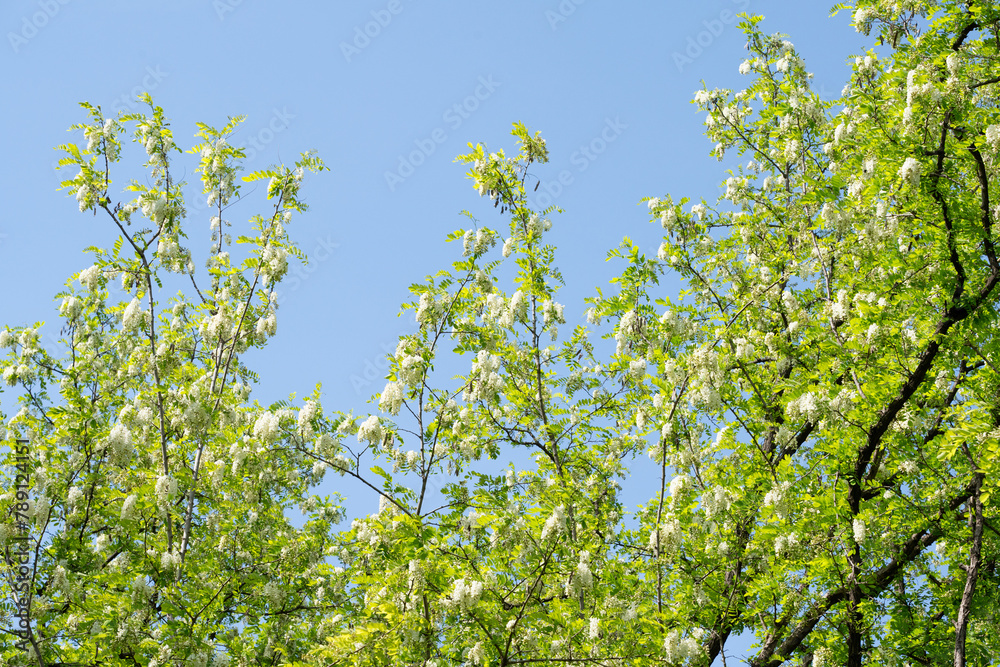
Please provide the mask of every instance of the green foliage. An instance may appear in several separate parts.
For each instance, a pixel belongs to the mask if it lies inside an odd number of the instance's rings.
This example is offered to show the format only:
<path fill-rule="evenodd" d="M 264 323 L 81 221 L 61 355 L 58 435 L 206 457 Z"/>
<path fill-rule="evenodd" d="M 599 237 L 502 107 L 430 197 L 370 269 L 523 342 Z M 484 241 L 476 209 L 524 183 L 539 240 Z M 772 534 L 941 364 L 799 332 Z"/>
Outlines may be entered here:
<path fill-rule="evenodd" d="M 267 181 L 268 211 L 251 219 L 243 259 L 230 259 L 222 212 L 237 190 L 239 151 L 225 143 L 241 118 L 218 130 L 199 124 L 200 175 L 218 219 L 207 286 L 196 299 L 161 297 L 160 270 L 195 274 L 181 242 L 185 209 L 170 170 L 173 141 L 161 110 L 108 120 L 87 104 L 86 149 L 67 143 L 61 165 L 80 168 L 65 184 L 85 211 L 102 212 L 123 234 L 109 252 L 93 248 L 94 266 L 74 276 L 60 295 L 70 360 L 55 360 L 38 344 L 38 326 L 2 332 L 4 380 L 25 392 L 20 413 L 7 417 L 10 436 L 29 440 L 34 500 L 1 499 L 32 520 L 34 649 L 48 662 L 100 660 L 101 664 L 320 665 L 710 664 L 742 632 L 756 636 L 750 664 L 988 664 L 998 658 L 997 511 L 989 504 L 1000 478 L 1000 349 L 996 334 L 998 262 L 994 241 L 1000 133 L 995 71 L 1000 15 L 992 3 L 860 1 L 852 10 L 859 31 L 876 30 L 886 49 L 859 55 L 841 99 L 822 101 L 791 42 L 759 32 L 760 17 L 745 15 L 747 88 L 696 93 L 718 158 L 733 150 L 744 158 L 715 204 L 668 196 L 643 199 L 664 234 L 655 258 L 629 236 L 607 254 L 621 274 L 588 301 L 588 326 L 566 327 L 548 215 L 526 204 L 533 171 L 549 159 L 543 139 L 516 122 L 514 154 L 474 144 L 458 161 L 505 222 L 494 230 L 467 213 L 471 226 L 448 235 L 463 251 L 452 265 L 411 286 L 415 331 L 400 338 L 373 414 L 322 413 L 319 388 L 296 409 L 294 397 L 266 408 L 248 402 L 248 384 L 258 379 L 239 359 L 275 332 L 273 290 L 299 252 L 285 231 L 293 213 L 307 210 L 298 193 L 304 171 L 325 169 L 314 155 L 241 178 Z M 340 506 L 308 494 L 328 469 L 355 479 L 380 497 L 380 509 L 335 534 Z M 110 170 L 129 122 L 146 151 L 151 185 L 131 184 L 132 200 L 111 207 Z M 621 487 L 640 465 L 658 478 L 640 507 L 625 507 Z M 660 279 L 669 272 L 685 281 L 681 295 L 666 295 Z M 107 281 L 120 277 L 129 298 L 113 303 Z M 27 664 L 23 651 L 5 647 L 0 654 L 9 664 Z M 307 517 L 299 530 L 285 516 L 295 507 Z"/>

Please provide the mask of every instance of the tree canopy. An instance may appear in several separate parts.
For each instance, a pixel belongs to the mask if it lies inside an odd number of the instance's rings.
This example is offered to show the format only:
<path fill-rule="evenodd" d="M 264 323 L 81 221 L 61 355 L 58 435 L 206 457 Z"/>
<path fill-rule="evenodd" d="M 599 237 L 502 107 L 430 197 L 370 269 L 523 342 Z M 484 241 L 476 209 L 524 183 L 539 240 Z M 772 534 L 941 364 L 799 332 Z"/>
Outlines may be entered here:
<path fill-rule="evenodd" d="M 59 296 L 66 355 L 58 358 L 40 345 L 39 324 L 0 331 L 3 380 L 19 392 L 20 412 L 4 416 L 10 448 L 2 474 L 3 629 L 0 658 L 10 665 L 529 665 L 706 665 L 734 658 L 726 643 L 747 632 L 757 639 L 746 658 L 750 665 L 985 664 L 998 660 L 1000 522 L 991 501 L 1000 471 L 1000 351 L 996 335 L 999 265 L 994 242 L 1000 115 L 997 103 L 1000 11 L 992 2 L 861 1 L 852 10 L 857 30 L 876 36 L 880 46 L 858 56 L 840 99 L 822 100 L 791 41 L 759 31 L 760 16 L 744 16 L 746 89 L 696 92 L 716 157 L 740 156 L 715 203 L 664 194 L 645 200 L 663 239 L 655 258 L 629 237 L 609 253 L 622 272 L 588 301 L 587 323 L 570 327 L 558 298 L 563 281 L 548 233 L 557 209 L 532 210 L 527 201 L 549 156 L 542 136 L 515 122 L 511 152 L 476 145 L 458 158 L 488 209 L 447 238 L 462 246 L 458 261 L 411 287 L 413 332 L 400 338 L 369 415 L 323 407 L 321 391 L 265 406 L 250 398 L 258 378 L 242 357 L 277 333 L 277 289 L 291 262 L 305 258 L 288 231 L 307 207 L 300 192 L 306 174 L 326 169 L 316 156 L 242 176 L 243 151 L 227 142 L 242 118 L 216 128 L 200 124 L 190 154 L 215 217 L 208 267 L 195 267 L 185 243 L 186 210 L 175 163 L 184 159 L 162 110 L 144 95 L 149 112 L 110 116 L 85 103 L 84 144 L 64 144 L 61 166 L 77 171 L 63 188 L 121 234 L 111 249 L 91 248 L 93 265 L 70 278 Z M 360 516 L 341 498 L 316 496 L 315 489 L 331 473 L 351 477 L 380 497 L 379 512 Z M 267 183 L 264 207 L 233 240 L 224 216 L 245 181 Z M 622 488 L 638 465 L 656 467 L 658 481 L 638 508 L 622 503 Z M 146 178 L 115 189 L 130 136 L 144 154 Z M 686 289 L 671 296 L 660 283 L 667 274 L 681 277 Z"/>

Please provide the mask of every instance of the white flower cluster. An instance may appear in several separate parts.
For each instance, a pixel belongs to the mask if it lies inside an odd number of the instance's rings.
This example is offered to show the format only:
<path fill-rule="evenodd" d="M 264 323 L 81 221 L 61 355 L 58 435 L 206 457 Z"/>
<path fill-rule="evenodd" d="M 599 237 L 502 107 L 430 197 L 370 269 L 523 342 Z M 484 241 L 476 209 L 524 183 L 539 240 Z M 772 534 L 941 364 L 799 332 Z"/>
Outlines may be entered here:
<path fill-rule="evenodd" d="M 512 296 L 508 304 L 507 310 L 500 316 L 499 323 L 505 327 L 512 327 L 515 321 L 523 321 L 526 316 L 528 303 L 521 290 L 517 290 Z"/>
<path fill-rule="evenodd" d="M 664 201 L 654 198 L 649 201 L 651 211 L 655 213 L 659 211 L 659 217 L 662 228 L 669 231 L 674 228 L 678 220 L 677 209 L 669 197 Z"/>
<path fill-rule="evenodd" d="M 43 526 L 48 522 L 51 505 L 50 499 L 46 495 L 41 495 L 37 500 L 31 510 L 31 515 L 37 526 Z"/>
<path fill-rule="evenodd" d="M 142 212 L 150 221 L 159 226 L 163 224 L 168 219 L 170 212 L 169 200 L 166 194 L 162 192 L 151 190 L 142 197 L 140 201 L 140 208 Z"/>
<path fill-rule="evenodd" d="M 96 264 L 84 270 L 79 273 L 78 278 L 81 285 L 91 291 L 94 291 L 99 288 L 102 275 L 101 269 Z"/>
<path fill-rule="evenodd" d="M 112 460 L 119 465 L 124 465 L 131 457 L 133 453 L 132 437 L 131 433 L 125 424 L 118 422 L 111 430 L 107 439 L 107 444 L 110 448 Z"/>
<path fill-rule="evenodd" d="M 138 298 L 133 298 L 122 313 L 123 331 L 128 332 L 134 331 L 146 322 L 146 312 L 142 309 Z"/>
<path fill-rule="evenodd" d="M 467 611 L 471 609 L 478 603 L 483 591 L 483 582 L 474 580 L 468 582 L 463 578 L 455 580 L 450 602 L 454 605 L 459 606 L 462 610 Z"/>
<path fill-rule="evenodd" d="M 778 72 L 785 73 L 802 68 L 803 62 L 799 57 L 789 50 L 780 58 L 775 63 L 775 67 Z"/>
<path fill-rule="evenodd" d="M 700 106 L 706 106 L 717 99 L 722 95 L 722 91 L 718 89 L 714 89 L 710 91 L 703 89 L 701 90 L 695 91 L 693 101 Z"/>
<path fill-rule="evenodd" d="M 544 324 L 547 326 L 553 323 L 560 324 L 565 323 L 564 312 L 564 306 L 556 302 L 549 300 L 545 300 L 541 308 L 544 320 Z"/>
<path fill-rule="evenodd" d="M 512 236 L 506 239 L 502 248 L 502 253 L 503 257 L 507 258 L 512 254 L 516 241 L 515 237 Z"/>
<path fill-rule="evenodd" d="M 88 140 L 87 151 L 92 153 L 102 148 L 101 144 L 105 141 L 113 141 L 119 129 L 119 123 L 113 118 L 107 118 L 102 125 L 98 125 L 88 126 L 84 128 L 84 137 Z"/>
<path fill-rule="evenodd" d="M 782 535 L 777 537 L 774 544 L 774 551 L 776 556 L 780 558 L 790 557 L 794 556 L 799 546 L 799 542 L 797 533 L 793 532 L 787 535 Z"/>
<path fill-rule="evenodd" d="M 362 443 L 367 442 L 376 446 L 381 444 L 384 436 L 383 429 L 377 416 L 371 414 L 358 430 L 357 437 L 358 441 Z"/>
<path fill-rule="evenodd" d="M 844 231 L 846 226 L 850 223 L 850 217 L 841 212 L 833 203 L 825 202 L 820 212 L 820 215 L 830 228 L 840 231 Z"/>
<path fill-rule="evenodd" d="M 84 502 L 85 498 L 83 490 L 79 486 L 74 486 L 69 489 L 67 500 L 69 506 L 75 511 L 79 509 Z"/>
<path fill-rule="evenodd" d="M 398 379 L 407 387 L 416 387 L 420 385 L 423 379 L 424 371 L 424 360 L 420 355 L 412 353 L 410 349 L 410 341 L 407 339 L 401 339 L 394 354 L 395 359 L 399 360 L 399 366 L 397 372 Z"/>
<path fill-rule="evenodd" d="M 574 579 L 574 583 L 578 590 L 590 590 L 593 586 L 593 575 L 590 568 L 590 552 L 581 550 L 578 564 L 576 570 L 576 575 Z"/>
<path fill-rule="evenodd" d="M 419 560 L 411 559 L 408 565 L 408 580 L 409 586 L 412 592 L 418 592 L 423 589 L 425 582 L 425 573 L 423 565 Z"/>
<path fill-rule="evenodd" d="M 484 643 L 480 641 L 468 649 L 467 657 L 470 664 L 475 665 L 482 665 L 486 660 L 486 652 Z"/>
<path fill-rule="evenodd" d="M 852 525 L 852 530 L 854 539 L 859 545 L 865 542 L 867 534 L 867 528 L 866 524 L 862 519 L 854 518 Z"/>
<path fill-rule="evenodd" d="M 263 340 L 276 334 L 276 314 L 272 306 L 267 315 L 260 317 L 257 321 L 255 327 L 255 331 L 258 338 Z"/>
<path fill-rule="evenodd" d="M 875 8 L 868 6 L 857 8 L 854 13 L 854 21 L 857 32 L 868 35 L 870 30 L 872 21 L 877 18 L 877 12 Z"/>
<path fill-rule="evenodd" d="M 94 540 L 93 547 L 94 553 L 103 554 L 107 550 L 110 545 L 110 538 L 107 533 L 102 533 Z"/>
<path fill-rule="evenodd" d="M 675 629 L 669 632 L 664 639 L 664 644 L 665 658 L 668 663 L 675 664 L 680 664 L 690 660 L 694 660 L 698 658 L 702 655 L 702 650 L 697 640 L 693 637 L 682 637 L 680 631 Z"/>
<path fill-rule="evenodd" d="M 921 164 L 916 158 L 907 157 L 900 169 L 899 173 L 904 182 L 913 187 L 919 185 L 921 173 Z"/>
<path fill-rule="evenodd" d="M 161 509 L 166 508 L 175 497 L 178 489 L 177 481 L 174 477 L 167 475 L 162 475 L 157 478 L 154 491 L 157 498 L 157 502 Z"/>
<path fill-rule="evenodd" d="M 756 349 L 754 344 L 750 339 L 739 337 L 733 340 L 735 347 L 735 355 L 738 359 L 754 361 L 755 357 L 755 353 Z"/>
<path fill-rule="evenodd" d="M 664 523 L 657 529 L 651 531 L 649 542 L 649 546 L 655 555 L 659 555 L 663 553 L 674 553 L 680 548 L 683 537 L 680 522 L 675 518 L 671 517 L 667 517 Z"/>
<path fill-rule="evenodd" d="M 374 546 L 378 544 L 381 540 L 381 536 L 372 524 L 375 522 L 366 520 L 354 519 L 351 525 L 352 530 L 356 531 L 356 537 L 358 541 Z M 380 503 L 382 498 L 380 495 Z"/>
<path fill-rule="evenodd" d="M 165 551 L 160 554 L 160 568 L 166 571 L 171 571 L 179 567 L 181 563 L 181 555 L 175 550 L 171 551 Z"/>
<path fill-rule="evenodd" d="M 304 439 L 308 439 L 312 438 L 314 431 L 312 423 L 320 414 L 320 409 L 318 404 L 312 400 L 307 400 L 303 406 L 299 411 L 297 420 L 299 432 Z"/>
<path fill-rule="evenodd" d="M 173 145 L 173 141 L 169 131 L 161 127 L 154 126 L 147 122 L 142 122 L 136 126 L 136 138 L 143 146 L 151 163 L 158 164 L 162 161 L 164 155 L 169 152 Z"/>
<path fill-rule="evenodd" d="M 86 211 L 89 207 L 93 206 L 96 193 L 89 183 L 83 182 L 76 191 L 76 198 L 80 212 Z M 82 178 L 85 174 L 81 171 L 78 179 Z"/>
<path fill-rule="evenodd" d="M 701 496 L 700 504 L 707 518 L 711 519 L 725 512 L 729 511 L 732 503 L 732 499 L 728 490 L 721 486 L 716 486 L 703 492 Z"/>
<path fill-rule="evenodd" d="M 492 188 L 496 178 L 495 172 L 498 168 L 497 164 L 505 159 L 503 150 L 490 154 L 487 157 L 478 159 L 474 162 L 472 170 L 474 181 L 474 186 L 482 197 L 489 193 L 492 199 L 496 199 L 498 195 L 497 191 Z"/>
<path fill-rule="evenodd" d="M 283 601 L 285 596 L 284 592 L 279 584 L 275 581 L 271 580 L 264 587 L 262 593 L 263 595 L 273 607 L 279 607 Z"/>
<path fill-rule="evenodd" d="M 135 517 L 136 509 L 137 497 L 135 494 L 131 494 L 123 501 L 120 518 L 123 523 L 130 521 Z"/>
<path fill-rule="evenodd" d="M 529 238 L 540 238 L 544 231 L 550 230 L 552 225 L 551 220 L 540 218 L 537 213 L 532 213 L 527 223 L 527 233 Z"/>
<path fill-rule="evenodd" d="M 277 439 L 280 430 L 279 423 L 279 416 L 267 410 L 256 419 L 253 430 L 253 434 L 255 438 L 266 444 L 272 443 Z"/>
<path fill-rule="evenodd" d="M 82 310 L 82 303 L 77 298 L 70 296 L 65 297 L 60 305 L 59 312 L 61 316 L 71 321 L 75 320 L 79 315 Z"/>
<path fill-rule="evenodd" d="M 393 415 L 397 415 L 405 398 L 402 386 L 396 382 L 388 382 L 380 395 L 379 402 L 379 409 Z"/>
<path fill-rule="evenodd" d="M 990 146 L 994 148 L 1000 147 L 1000 125 L 994 124 L 989 126 L 985 130 L 985 137 Z"/>
<path fill-rule="evenodd" d="M 550 537 L 565 530 L 565 509 L 562 504 L 554 508 L 553 512 L 544 524 L 540 540 L 545 541 Z"/>
<path fill-rule="evenodd" d="M 480 255 L 488 250 L 496 244 L 496 237 L 493 231 L 485 228 L 475 230 L 467 230 L 463 236 L 463 256 Z"/>
<path fill-rule="evenodd" d="M 791 482 L 785 481 L 773 487 L 769 490 L 764 499 L 764 505 L 771 507 L 777 516 L 782 519 L 786 519 L 791 509 L 791 502 L 788 492 L 791 486 Z"/>
<path fill-rule="evenodd" d="M 481 401 L 492 401 L 496 399 L 500 390 L 503 386 L 503 380 L 497 371 L 500 369 L 501 359 L 485 350 L 480 350 L 473 362 L 469 382 L 463 394 L 463 400 L 467 402 Z"/>
<path fill-rule="evenodd" d="M 820 396 L 808 391 L 803 393 L 789 402 L 786 407 L 786 414 L 789 420 L 794 422 L 804 418 L 807 420 L 815 423 L 822 417 L 825 407 Z"/>
<path fill-rule="evenodd" d="M 831 314 L 834 320 L 846 321 L 848 316 L 850 303 L 848 292 L 842 288 L 838 292 L 836 301 L 831 304 Z"/>
<path fill-rule="evenodd" d="M 225 138 L 219 137 L 214 144 L 203 146 L 201 153 L 203 174 L 202 178 L 210 192 L 207 202 L 208 207 L 218 204 L 224 207 L 228 203 L 230 198 L 235 191 L 234 183 L 235 171 L 226 167 L 224 153 L 227 143 Z"/>
<path fill-rule="evenodd" d="M 682 473 L 673 477 L 670 483 L 669 488 L 671 495 L 671 504 L 675 505 L 683 500 L 688 490 L 692 488 L 694 481 L 691 477 Z"/>
<path fill-rule="evenodd" d="M 426 292 L 421 295 L 415 317 L 416 321 L 421 324 L 434 324 L 438 319 L 446 310 L 448 295 L 444 295 L 444 299 L 441 301 L 436 300 L 432 294 Z"/>
<path fill-rule="evenodd" d="M 284 276 L 287 271 L 288 265 L 287 257 L 288 253 L 285 248 L 270 242 L 264 248 L 261 258 L 261 278 L 265 284 L 279 280 Z"/>
<path fill-rule="evenodd" d="M 647 330 L 647 323 L 645 319 L 634 310 L 629 310 L 621 317 L 615 339 L 617 343 L 616 354 L 623 354 L 628 343 L 637 343 L 641 344 L 645 341 L 645 337 Z"/>
<path fill-rule="evenodd" d="M 824 647 L 817 650 L 813 653 L 812 667 L 828 667 L 828 665 L 832 664 L 832 653 L 828 648 Z"/>
<path fill-rule="evenodd" d="M 193 272 L 193 263 L 189 252 L 180 245 L 178 233 L 174 231 L 164 231 L 158 242 L 156 256 L 167 270 L 176 273 Z"/>
<path fill-rule="evenodd" d="M 721 398 L 718 391 L 718 387 L 722 386 L 723 374 L 719 364 L 718 352 L 709 344 L 705 344 L 694 350 L 688 360 L 688 369 L 691 374 L 691 400 L 702 404 L 709 410 L 715 411 L 721 407 Z"/>

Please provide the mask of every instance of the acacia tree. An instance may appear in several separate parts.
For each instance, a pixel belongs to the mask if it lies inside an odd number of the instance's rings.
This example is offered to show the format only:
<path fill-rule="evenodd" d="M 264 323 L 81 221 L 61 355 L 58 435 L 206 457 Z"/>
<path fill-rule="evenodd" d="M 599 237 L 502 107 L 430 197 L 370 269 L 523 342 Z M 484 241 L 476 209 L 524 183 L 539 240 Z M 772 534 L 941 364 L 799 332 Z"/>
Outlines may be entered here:
<path fill-rule="evenodd" d="M 162 110 L 144 95 L 151 112 L 105 117 L 99 108 L 84 104 L 89 121 L 73 127 L 83 133 L 87 145 L 66 144 L 60 166 L 79 169 L 63 186 L 76 196 L 81 212 L 93 212 L 121 234 L 111 250 L 92 249 L 94 264 L 73 276 L 59 296 L 65 357 L 57 359 L 40 345 L 40 324 L 0 331 L 0 345 L 10 351 L 0 366 L 6 384 L 20 387 L 20 412 L 5 416 L 12 468 L 5 468 L 0 546 L 5 554 L 4 634 L 0 654 L 2 664 L 200 665 L 277 663 L 304 654 L 316 636 L 302 621 L 321 618 L 328 610 L 321 591 L 331 527 L 339 508 L 309 492 L 321 473 L 290 444 L 296 440 L 316 441 L 314 429 L 323 423 L 317 393 L 297 411 L 281 404 L 265 409 L 247 400 L 255 375 L 240 362 L 247 349 L 263 346 L 276 329 L 274 289 L 287 270 L 288 255 L 300 255 L 285 228 L 306 207 L 298 194 L 305 171 L 324 169 L 318 158 L 305 153 L 293 168 L 276 167 L 245 177 L 267 182 L 268 211 L 251 219 L 251 232 L 236 241 L 248 248 L 241 260 L 232 256 L 224 211 L 241 197 L 238 164 L 244 153 L 226 141 L 242 119 L 233 118 L 220 130 L 200 124 L 194 148 L 204 195 L 215 210 L 207 275 L 199 277 L 183 240 L 184 200 L 172 167 L 178 149 Z M 127 183 L 124 202 L 116 202 L 111 180 L 121 172 L 122 136 L 129 127 L 146 160 L 147 179 Z M 193 294 L 171 296 L 164 285 L 179 282 L 171 273 L 191 281 Z M 296 505 L 307 517 L 303 526 L 296 528 L 285 513 Z M 15 611 L 30 623 L 9 623 Z"/>
<path fill-rule="evenodd" d="M 647 200 L 652 217 L 665 231 L 657 257 L 646 257 L 629 238 L 610 254 L 625 264 L 613 288 L 591 298 L 587 324 L 566 330 L 554 247 L 546 242 L 552 209 L 532 211 L 526 198 L 548 153 L 542 138 L 516 123 L 517 154 L 475 146 L 462 157 L 474 186 L 507 222 L 498 229 L 475 223 L 448 238 L 462 244 L 462 259 L 411 288 L 416 331 L 400 339 L 375 414 L 320 413 L 318 392 L 300 408 L 250 406 L 239 354 L 275 332 L 271 290 L 294 249 L 285 231 L 287 209 L 302 210 L 295 170 L 263 171 L 275 209 L 255 223 L 248 259 L 235 269 L 224 248 L 221 197 L 236 196 L 234 163 L 241 155 L 222 140 L 234 128 L 201 128 L 202 176 L 218 210 L 209 289 L 166 310 L 153 295 L 158 267 L 184 271 L 179 188 L 169 180 L 169 134 L 160 112 L 133 118 L 156 182 L 119 209 L 108 200 L 109 167 L 118 156 L 117 126 L 92 109 L 88 150 L 66 148 L 82 174 L 68 183 L 85 209 L 97 209 L 119 226 L 124 241 L 79 276 L 87 291 L 64 294 L 71 358 L 58 362 L 38 347 L 36 328 L 7 330 L 5 377 L 21 385 L 26 398 L 10 429 L 29 437 L 37 501 L 28 507 L 35 525 L 33 665 L 71 660 L 107 664 L 491 664 L 711 664 L 743 632 L 757 636 L 749 664 L 987 664 L 998 653 L 998 515 L 990 504 L 1000 464 L 996 319 L 998 264 L 992 234 L 1000 121 L 996 100 L 1000 13 L 992 2 L 861 2 L 853 10 L 856 28 L 879 36 L 884 48 L 859 55 L 841 99 L 824 102 L 791 42 L 759 31 L 760 17 L 745 17 L 747 89 L 698 91 L 716 157 L 735 151 L 746 159 L 725 181 L 725 193 L 715 205 L 664 196 Z M 306 495 L 327 468 L 355 478 L 380 494 L 380 511 L 331 536 L 337 507 Z M 660 473 L 648 503 L 629 511 L 619 498 L 631 467 L 651 460 Z M 135 300 L 112 304 L 104 283 L 114 272 Z M 683 278 L 688 289 L 673 299 L 658 284 L 667 272 Z M 292 528 L 283 513 L 296 502 L 311 517 L 303 529 Z M 140 208 L 153 227 L 132 231 L 128 217 Z"/>
<path fill-rule="evenodd" d="M 560 307 L 553 300 L 560 280 L 543 237 L 549 212 L 527 207 L 528 167 L 546 155 L 541 144 L 516 125 L 522 149 L 513 159 L 478 146 L 464 157 L 476 188 L 510 219 L 501 255 L 517 263 L 511 290 L 500 289 L 503 260 L 489 253 L 496 230 L 459 231 L 467 258 L 413 289 L 419 334 L 401 340 L 379 406 L 392 415 L 407 407 L 403 423 L 369 416 L 361 435 L 420 480 L 413 490 L 385 472 L 386 510 L 342 537 L 354 602 L 327 646 L 315 652 L 327 664 L 711 663 L 734 635 L 750 631 L 758 638 L 748 662 L 768 666 L 798 658 L 803 664 L 984 664 L 997 656 L 997 521 L 989 505 L 998 466 L 996 287 L 1000 272 L 992 234 L 1000 124 L 996 105 L 998 12 L 992 3 L 858 3 L 854 25 L 868 35 L 874 28 L 884 48 L 859 55 L 841 99 L 824 102 L 810 87 L 811 76 L 790 41 L 760 33 L 758 16 L 744 20 L 750 54 L 739 70 L 752 78 L 745 91 L 705 90 L 696 93 L 719 159 L 732 149 L 749 159 L 728 177 L 718 205 L 652 197 L 648 207 L 666 231 L 657 258 L 644 256 L 630 239 L 611 254 L 627 261 L 613 294 L 592 299 L 591 324 L 610 323 L 616 352 L 599 359 L 582 326 L 556 346 Z M 632 458 L 646 453 L 659 465 L 661 485 L 631 523 L 623 524 L 617 485 Z M 429 376 L 447 335 L 458 353 L 473 356 L 471 370 L 450 385 Z M 533 453 L 535 465 L 499 476 L 476 472 L 478 459 L 520 449 Z M 468 485 L 449 486 L 444 510 L 424 510 L 428 480 L 445 472 L 465 473 Z M 689 286 L 678 300 L 657 293 L 663 272 L 678 274 Z"/>

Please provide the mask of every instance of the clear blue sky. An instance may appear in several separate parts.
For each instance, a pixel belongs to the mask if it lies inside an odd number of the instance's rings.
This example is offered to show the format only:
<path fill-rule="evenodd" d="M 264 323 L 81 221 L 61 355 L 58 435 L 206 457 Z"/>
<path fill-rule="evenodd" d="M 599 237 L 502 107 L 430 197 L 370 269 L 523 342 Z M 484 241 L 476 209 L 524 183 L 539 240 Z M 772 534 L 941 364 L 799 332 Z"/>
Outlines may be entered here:
<path fill-rule="evenodd" d="M 787 33 L 815 75 L 814 86 L 827 98 L 837 95 L 848 77 L 847 56 L 864 50 L 845 13 L 829 18 L 830 2 L 715 0 L 700 2 L 621 2 L 574 0 L 437 3 L 408 0 L 340 2 L 253 0 L 5 0 L 1 6 L 3 89 L 0 132 L 8 154 L 0 184 L 6 211 L 0 220 L 0 324 L 24 325 L 46 319 L 48 334 L 57 335 L 56 304 L 51 299 L 69 275 L 90 265 L 84 246 L 111 244 L 116 236 L 107 219 L 79 213 L 75 200 L 55 191 L 60 180 L 74 175 L 54 172 L 55 146 L 68 140 L 67 127 L 85 118 L 77 102 L 87 100 L 110 112 L 135 108 L 134 94 L 146 89 L 169 116 L 178 145 L 190 147 L 197 120 L 220 127 L 231 114 L 249 116 L 235 142 L 248 146 L 250 169 L 295 159 L 301 150 L 317 149 L 332 171 L 307 178 L 304 194 L 312 209 L 289 228 L 308 255 L 323 255 L 282 299 L 277 337 L 250 362 L 265 382 L 254 393 L 263 403 L 324 384 L 324 408 L 367 412 L 365 401 L 383 387 L 383 358 L 399 334 L 413 330 L 412 315 L 396 318 L 408 285 L 450 264 L 461 251 L 443 237 L 468 222 L 459 212 L 467 208 L 489 227 L 506 225 L 485 199 L 478 198 L 454 157 L 473 141 L 511 150 L 510 123 L 520 120 L 546 137 L 552 161 L 533 170 L 545 182 L 553 183 L 564 169 L 573 180 L 552 200 L 566 212 L 553 217 L 552 237 L 568 286 L 561 295 L 570 325 L 582 321 L 582 300 L 622 267 L 604 261 L 605 253 L 627 234 L 653 254 L 661 239 L 639 198 L 666 195 L 715 198 L 726 167 L 713 159 L 691 96 L 700 86 L 738 88 L 745 42 L 733 16 L 741 10 L 765 15 L 764 31 Z M 190 187 L 188 241 L 202 265 L 209 240 L 209 214 Z M 12 394 L 4 393 L 0 405 L 12 414 Z"/>

